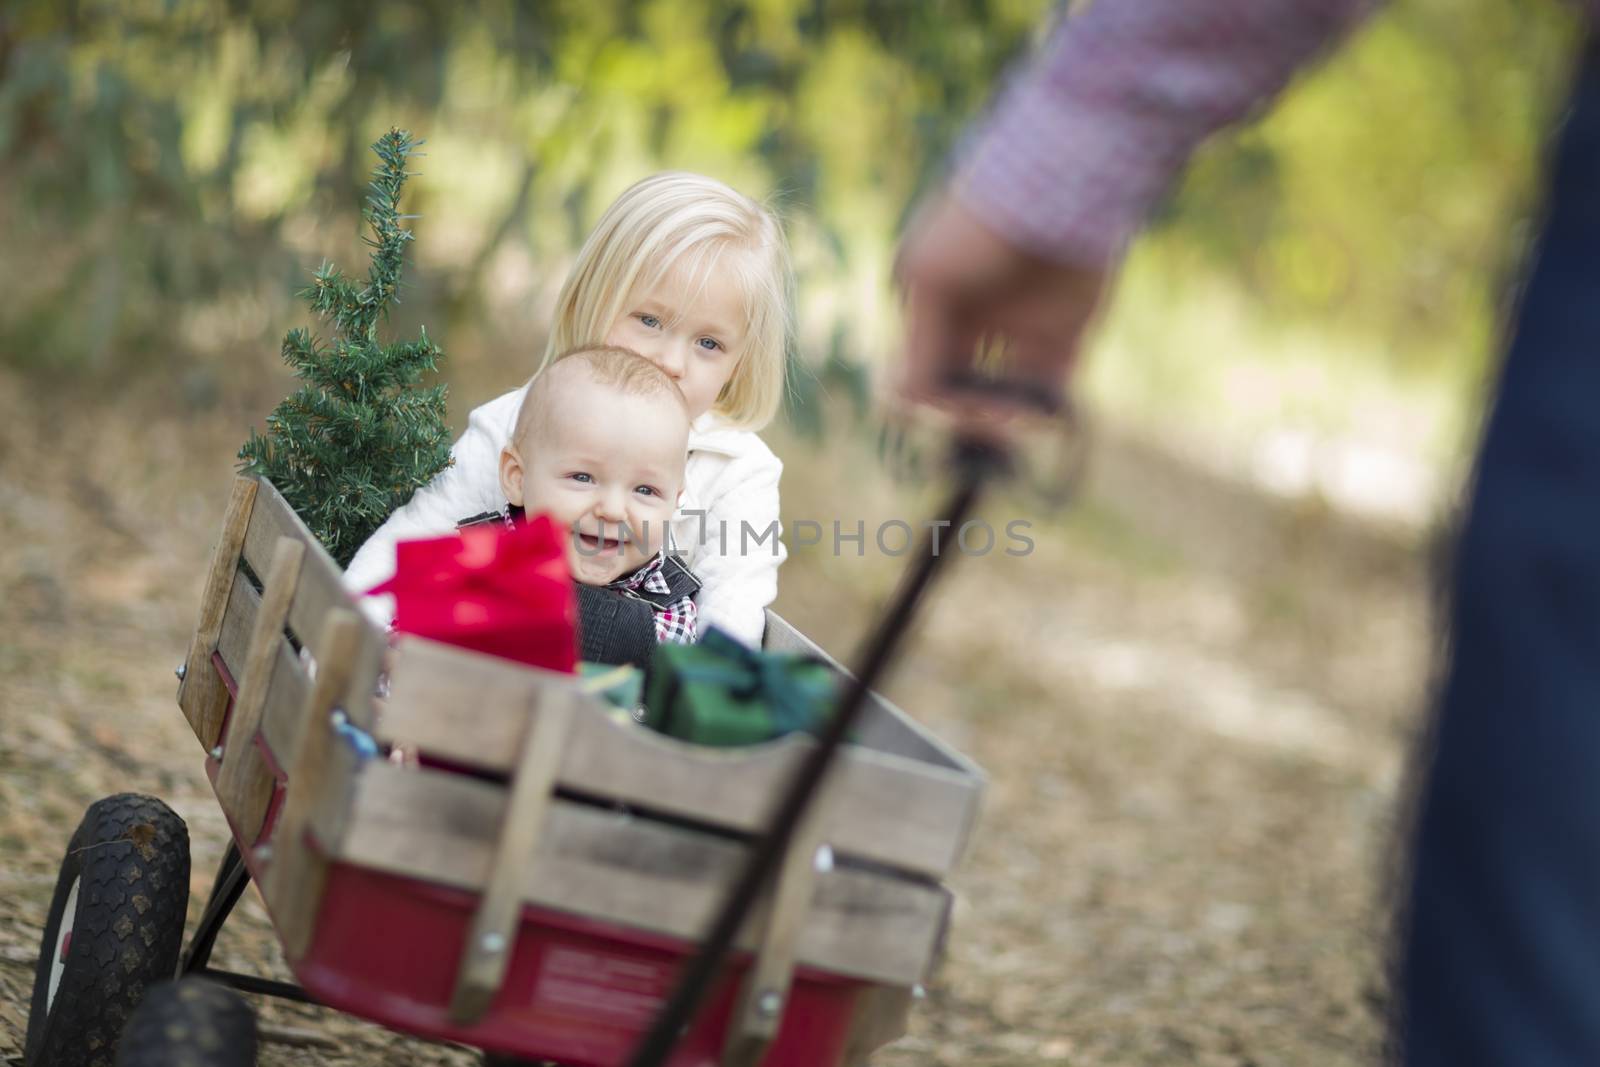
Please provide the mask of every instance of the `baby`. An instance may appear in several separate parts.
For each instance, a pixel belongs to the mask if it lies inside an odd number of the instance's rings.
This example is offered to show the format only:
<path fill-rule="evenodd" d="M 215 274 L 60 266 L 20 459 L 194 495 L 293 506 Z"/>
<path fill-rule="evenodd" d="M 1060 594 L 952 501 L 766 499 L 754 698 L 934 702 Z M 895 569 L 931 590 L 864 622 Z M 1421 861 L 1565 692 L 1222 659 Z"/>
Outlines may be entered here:
<path fill-rule="evenodd" d="M 646 666 L 655 643 L 663 641 L 693 642 L 697 636 L 695 595 L 700 583 L 668 550 L 668 527 L 683 490 L 690 423 L 682 391 L 655 363 L 624 347 L 584 346 L 561 355 L 528 384 L 510 439 L 499 456 L 499 482 L 507 510 L 462 520 L 462 526 L 494 521 L 515 522 L 524 514 L 547 514 L 569 533 L 568 562 L 578 588 L 583 660 Z"/>

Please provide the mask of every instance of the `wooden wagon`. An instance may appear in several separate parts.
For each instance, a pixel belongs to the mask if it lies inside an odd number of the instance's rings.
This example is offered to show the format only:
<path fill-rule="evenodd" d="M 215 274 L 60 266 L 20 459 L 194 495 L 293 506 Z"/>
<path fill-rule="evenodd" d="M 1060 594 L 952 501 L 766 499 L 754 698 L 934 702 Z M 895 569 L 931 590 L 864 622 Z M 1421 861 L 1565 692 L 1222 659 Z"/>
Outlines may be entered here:
<path fill-rule="evenodd" d="M 269 482 L 237 479 L 207 579 L 197 631 L 180 675 L 179 703 L 198 740 L 233 838 L 197 929 L 182 952 L 183 903 L 150 934 L 134 968 L 138 983 L 198 974 L 245 991 L 310 1000 L 422 1036 L 481 1047 L 499 1062 L 538 1060 L 587 1067 L 618 1065 L 651 1020 L 794 766 L 814 742 L 802 734 L 746 749 L 708 749 L 664 737 L 613 716 L 574 679 L 411 637 L 392 642 L 387 700 L 373 698 L 391 641 L 352 604 L 334 563 Z M 783 862 L 768 899 L 743 929 L 729 974 L 669 1062 L 809 1067 L 856 1062 L 903 1032 L 909 1004 L 940 952 L 952 897 L 942 883 L 962 856 L 984 785 L 978 768 L 876 696 Z M 133 915 L 118 882 L 131 866 L 150 876 L 181 849 L 185 877 L 164 894 L 187 894 L 187 839 L 180 820 L 148 797 L 135 817 L 125 796 L 80 827 L 75 848 L 108 837 L 125 859 L 113 874 L 95 873 L 69 853 L 45 934 L 26 1052 L 29 1066 L 110 1061 L 124 1019 L 95 1017 L 91 999 L 133 1008 L 126 979 L 109 995 L 101 940 L 107 901 Z M 210 968 L 213 939 L 249 880 L 257 883 L 297 985 Z M 825 655 L 778 616 L 768 614 L 765 647 Z M 396 766 L 381 754 L 400 741 L 422 765 Z M 156 1054 L 124 1048 L 122 1063 L 160 1062 Z M 72 1034 L 95 1025 L 98 1045 Z"/>

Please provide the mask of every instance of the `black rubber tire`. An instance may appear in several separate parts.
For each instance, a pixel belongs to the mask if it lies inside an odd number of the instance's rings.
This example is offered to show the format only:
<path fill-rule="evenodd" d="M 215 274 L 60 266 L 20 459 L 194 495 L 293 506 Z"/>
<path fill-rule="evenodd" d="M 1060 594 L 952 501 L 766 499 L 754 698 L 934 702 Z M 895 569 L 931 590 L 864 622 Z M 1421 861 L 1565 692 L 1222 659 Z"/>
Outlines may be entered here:
<path fill-rule="evenodd" d="M 91 804 L 72 838 L 63 861 L 42 938 L 24 1048 L 25 1067 L 112 1067 L 118 1038 L 149 987 L 175 976 L 182 944 L 190 874 L 189 840 L 185 823 L 160 800 L 136 794 L 118 794 Z M 53 959 L 64 918 L 71 933 L 53 1002 L 48 995 Z M 63 914 L 75 883 L 79 891 L 72 917 Z"/>
<path fill-rule="evenodd" d="M 249 1005 L 230 989 L 213 982 L 192 977 L 153 986 L 123 1031 L 115 1062 L 116 1067 L 255 1067 L 258 1043 L 255 1015 Z"/>

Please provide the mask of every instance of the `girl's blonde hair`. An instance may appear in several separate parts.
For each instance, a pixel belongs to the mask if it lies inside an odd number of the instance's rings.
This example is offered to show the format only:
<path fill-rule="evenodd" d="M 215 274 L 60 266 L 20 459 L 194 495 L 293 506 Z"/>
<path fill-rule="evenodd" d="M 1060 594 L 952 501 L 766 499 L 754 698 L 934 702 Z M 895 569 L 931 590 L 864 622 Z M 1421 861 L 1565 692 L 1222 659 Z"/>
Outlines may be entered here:
<path fill-rule="evenodd" d="M 622 193 L 605 212 L 585 242 L 558 298 L 541 370 L 572 349 L 601 342 L 626 309 L 628 299 L 639 290 L 653 286 L 675 267 L 686 266 L 693 287 L 706 286 L 715 272 L 717 284 L 735 284 L 745 309 L 744 340 L 733 371 L 712 408 L 735 426 L 758 431 L 774 417 L 782 400 L 788 340 L 791 335 L 792 270 L 782 228 L 773 213 L 758 202 L 709 177 L 683 172 L 664 172 L 640 181 Z"/>

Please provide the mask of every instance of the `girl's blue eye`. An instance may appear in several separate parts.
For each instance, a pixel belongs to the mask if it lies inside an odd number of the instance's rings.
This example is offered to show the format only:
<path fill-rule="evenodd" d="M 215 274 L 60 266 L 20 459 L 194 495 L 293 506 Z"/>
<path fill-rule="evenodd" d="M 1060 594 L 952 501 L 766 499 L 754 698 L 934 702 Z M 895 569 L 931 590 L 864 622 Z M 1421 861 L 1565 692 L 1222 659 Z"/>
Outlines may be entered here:
<path fill-rule="evenodd" d="M 592 483 L 594 479 L 591 475 L 585 472 L 574 472 L 568 476 L 573 480 L 585 484 Z"/>
<path fill-rule="evenodd" d="M 702 337 L 697 343 L 703 348 L 709 351 L 716 351 L 723 347 L 720 342 L 713 338 L 709 337 Z"/>
<path fill-rule="evenodd" d="M 660 492 L 652 486 L 644 485 L 637 486 L 635 491 L 647 496 L 659 496 Z"/>
<path fill-rule="evenodd" d="M 647 313 L 642 313 L 637 316 L 640 322 L 645 326 L 649 328 L 655 328 L 660 325 L 660 321 L 658 317 Z"/>

